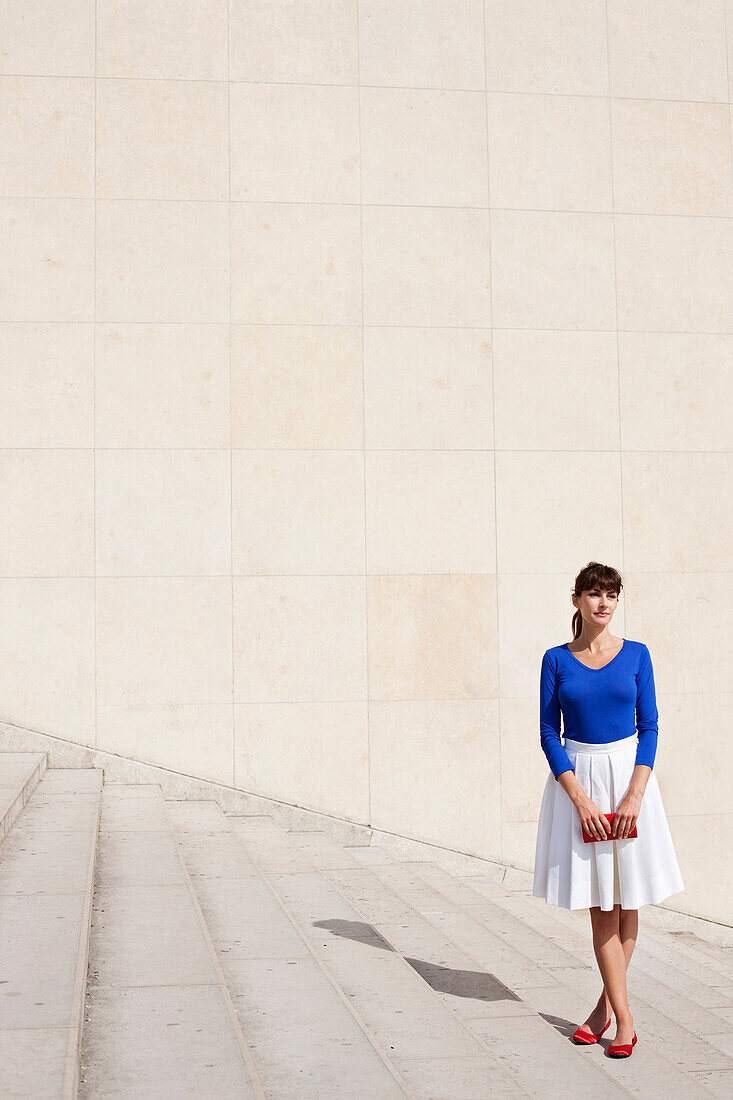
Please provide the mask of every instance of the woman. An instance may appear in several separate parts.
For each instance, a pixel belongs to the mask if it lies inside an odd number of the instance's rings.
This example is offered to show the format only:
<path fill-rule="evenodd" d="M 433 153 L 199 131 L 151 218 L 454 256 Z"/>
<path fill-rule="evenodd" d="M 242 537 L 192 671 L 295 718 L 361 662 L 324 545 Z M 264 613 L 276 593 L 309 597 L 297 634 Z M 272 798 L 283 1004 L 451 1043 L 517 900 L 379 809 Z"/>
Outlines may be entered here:
<path fill-rule="evenodd" d="M 608 632 L 622 586 L 621 575 L 613 568 L 592 561 L 578 574 L 571 599 L 577 610 L 573 617 L 573 641 L 548 649 L 543 656 L 540 679 L 540 741 L 550 767 L 540 809 L 535 856 L 533 895 L 570 910 L 589 907 L 595 956 L 605 985 L 597 1003 L 573 1037 L 580 1044 L 596 1043 L 616 1016 L 616 1034 L 606 1053 L 616 1057 L 630 1056 L 637 1039 L 627 997 L 626 971 L 637 940 L 639 906 L 659 902 L 684 888 L 656 776 L 653 771 L 658 739 L 658 715 L 651 657 L 645 643 L 615 637 Z M 560 714 L 564 724 L 565 744 L 560 741 Z M 598 840 L 585 843 L 582 830 Z M 611 825 L 604 815 L 616 812 Z"/>

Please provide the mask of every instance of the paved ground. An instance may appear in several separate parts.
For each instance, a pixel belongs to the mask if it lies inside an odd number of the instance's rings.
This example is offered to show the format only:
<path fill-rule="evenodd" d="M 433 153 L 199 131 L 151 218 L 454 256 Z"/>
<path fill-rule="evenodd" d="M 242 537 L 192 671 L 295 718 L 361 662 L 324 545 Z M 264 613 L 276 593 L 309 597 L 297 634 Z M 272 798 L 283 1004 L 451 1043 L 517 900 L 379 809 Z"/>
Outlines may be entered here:
<path fill-rule="evenodd" d="M 453 876 L 432 862 L 401 860 L 376 847 L 343 847 L 319 831 L 286 831 L 267 816 L 226 816 L 215 801 L 167 801 L 156 784 L 102 784 L 100 769 L 44 769 L 43 754 L 0 754 L 0 805 L 7 817 L 0 852 L 0 1060 L 4 1068 L 3 1097 L 248 1099 L 485 1100 L 489 1097 L 556 1097 L 733 1098 L 733 951 L 687 934 L 642 925 L 627 979 L 639 1043 L 628 1060 L 604 1056 L 614 1025 L 599 1044 L 579 1048 L 569 1038 L 601 992 L 587 911 L 571 913 L 479 877 Z"/>

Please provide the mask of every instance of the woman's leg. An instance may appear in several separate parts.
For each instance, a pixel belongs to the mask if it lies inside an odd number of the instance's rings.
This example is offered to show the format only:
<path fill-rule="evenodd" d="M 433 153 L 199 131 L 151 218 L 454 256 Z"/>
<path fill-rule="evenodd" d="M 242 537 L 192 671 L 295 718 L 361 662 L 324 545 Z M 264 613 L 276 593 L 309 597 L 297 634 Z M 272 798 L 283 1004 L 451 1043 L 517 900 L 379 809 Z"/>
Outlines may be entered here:
<path fill-rule="evenodd" d="M 636 945 L 638 933 L 638 910 L 634 909 L 627 910 L 616 906 L 619 916 L 619 936 L 623 950 L 627 970 Z M 604 983 L 602 991 L 596 1004 L 587 1018 L 580 1027 L 587 1032 L 596 1034 L 601 1031 L 612 1015 L 612 1006 Z"/>
<path fill-rule="evenodd" d="M 626 976 L 627 968 L 636 943 L 638 928 L 638 910 L 624 910 L 617 904 L 612 911 L 602 911 L 598 905 L 590 908 L 594 950 L 604 984 L 604 990 L 589 1020 L 588 1030 L 600 1031 L 607 1021 L 612 1010 L 616 1018 L 617 1030 L 612 1042 L 619 1044 L 630 1043 L 634 1032 L 633 1020 L 628 1003 Z"/>

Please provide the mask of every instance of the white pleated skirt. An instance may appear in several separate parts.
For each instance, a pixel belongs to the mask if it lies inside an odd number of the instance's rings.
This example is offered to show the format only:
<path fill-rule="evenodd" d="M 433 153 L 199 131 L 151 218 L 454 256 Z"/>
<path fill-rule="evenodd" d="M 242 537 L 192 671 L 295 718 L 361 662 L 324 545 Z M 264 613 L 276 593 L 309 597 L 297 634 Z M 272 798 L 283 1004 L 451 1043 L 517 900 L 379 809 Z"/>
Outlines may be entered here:
<path fill-rule="evenodd" d="M 638 837 L 585 843 L 580 818 L 567 793 L 550 770 L 543 793 L 539 817 L 535 854 L 533 895 L 545 899 L 549 903 L 572 910 L 596 906 L 608 912 L 618 903 L 625 909 L 637 909 L 647 904 L 654 904 L 685 890 L 656 776 L 653 769 L 646 786 L 636 824 Z M 615 812 L 628 789 L 635 767 L 637 739 L 635 735 L 605 744 L 589 744 L 565 738 L 564 745 L 578 781 L 603 814 Z"/>

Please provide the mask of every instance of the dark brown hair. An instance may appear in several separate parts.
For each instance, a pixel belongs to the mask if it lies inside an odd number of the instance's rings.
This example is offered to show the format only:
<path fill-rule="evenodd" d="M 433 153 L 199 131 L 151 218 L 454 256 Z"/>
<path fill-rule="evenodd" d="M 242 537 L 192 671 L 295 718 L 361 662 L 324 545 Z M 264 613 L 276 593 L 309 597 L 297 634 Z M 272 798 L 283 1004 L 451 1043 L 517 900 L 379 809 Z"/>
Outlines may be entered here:
<path fill-rule="evenodd" d="M 597 588 L 603 591 L 615 592 L 619 596 L 623 585 L 620 573 L 614 568 L 592 560 L 580 571 L 575 579 L 573 594 L 580 597 L 583 592 Z M 582 631 L 582 617 L 580 609 L 576 609 L 572 619 L 573 640 L 577 639 Z"/>

